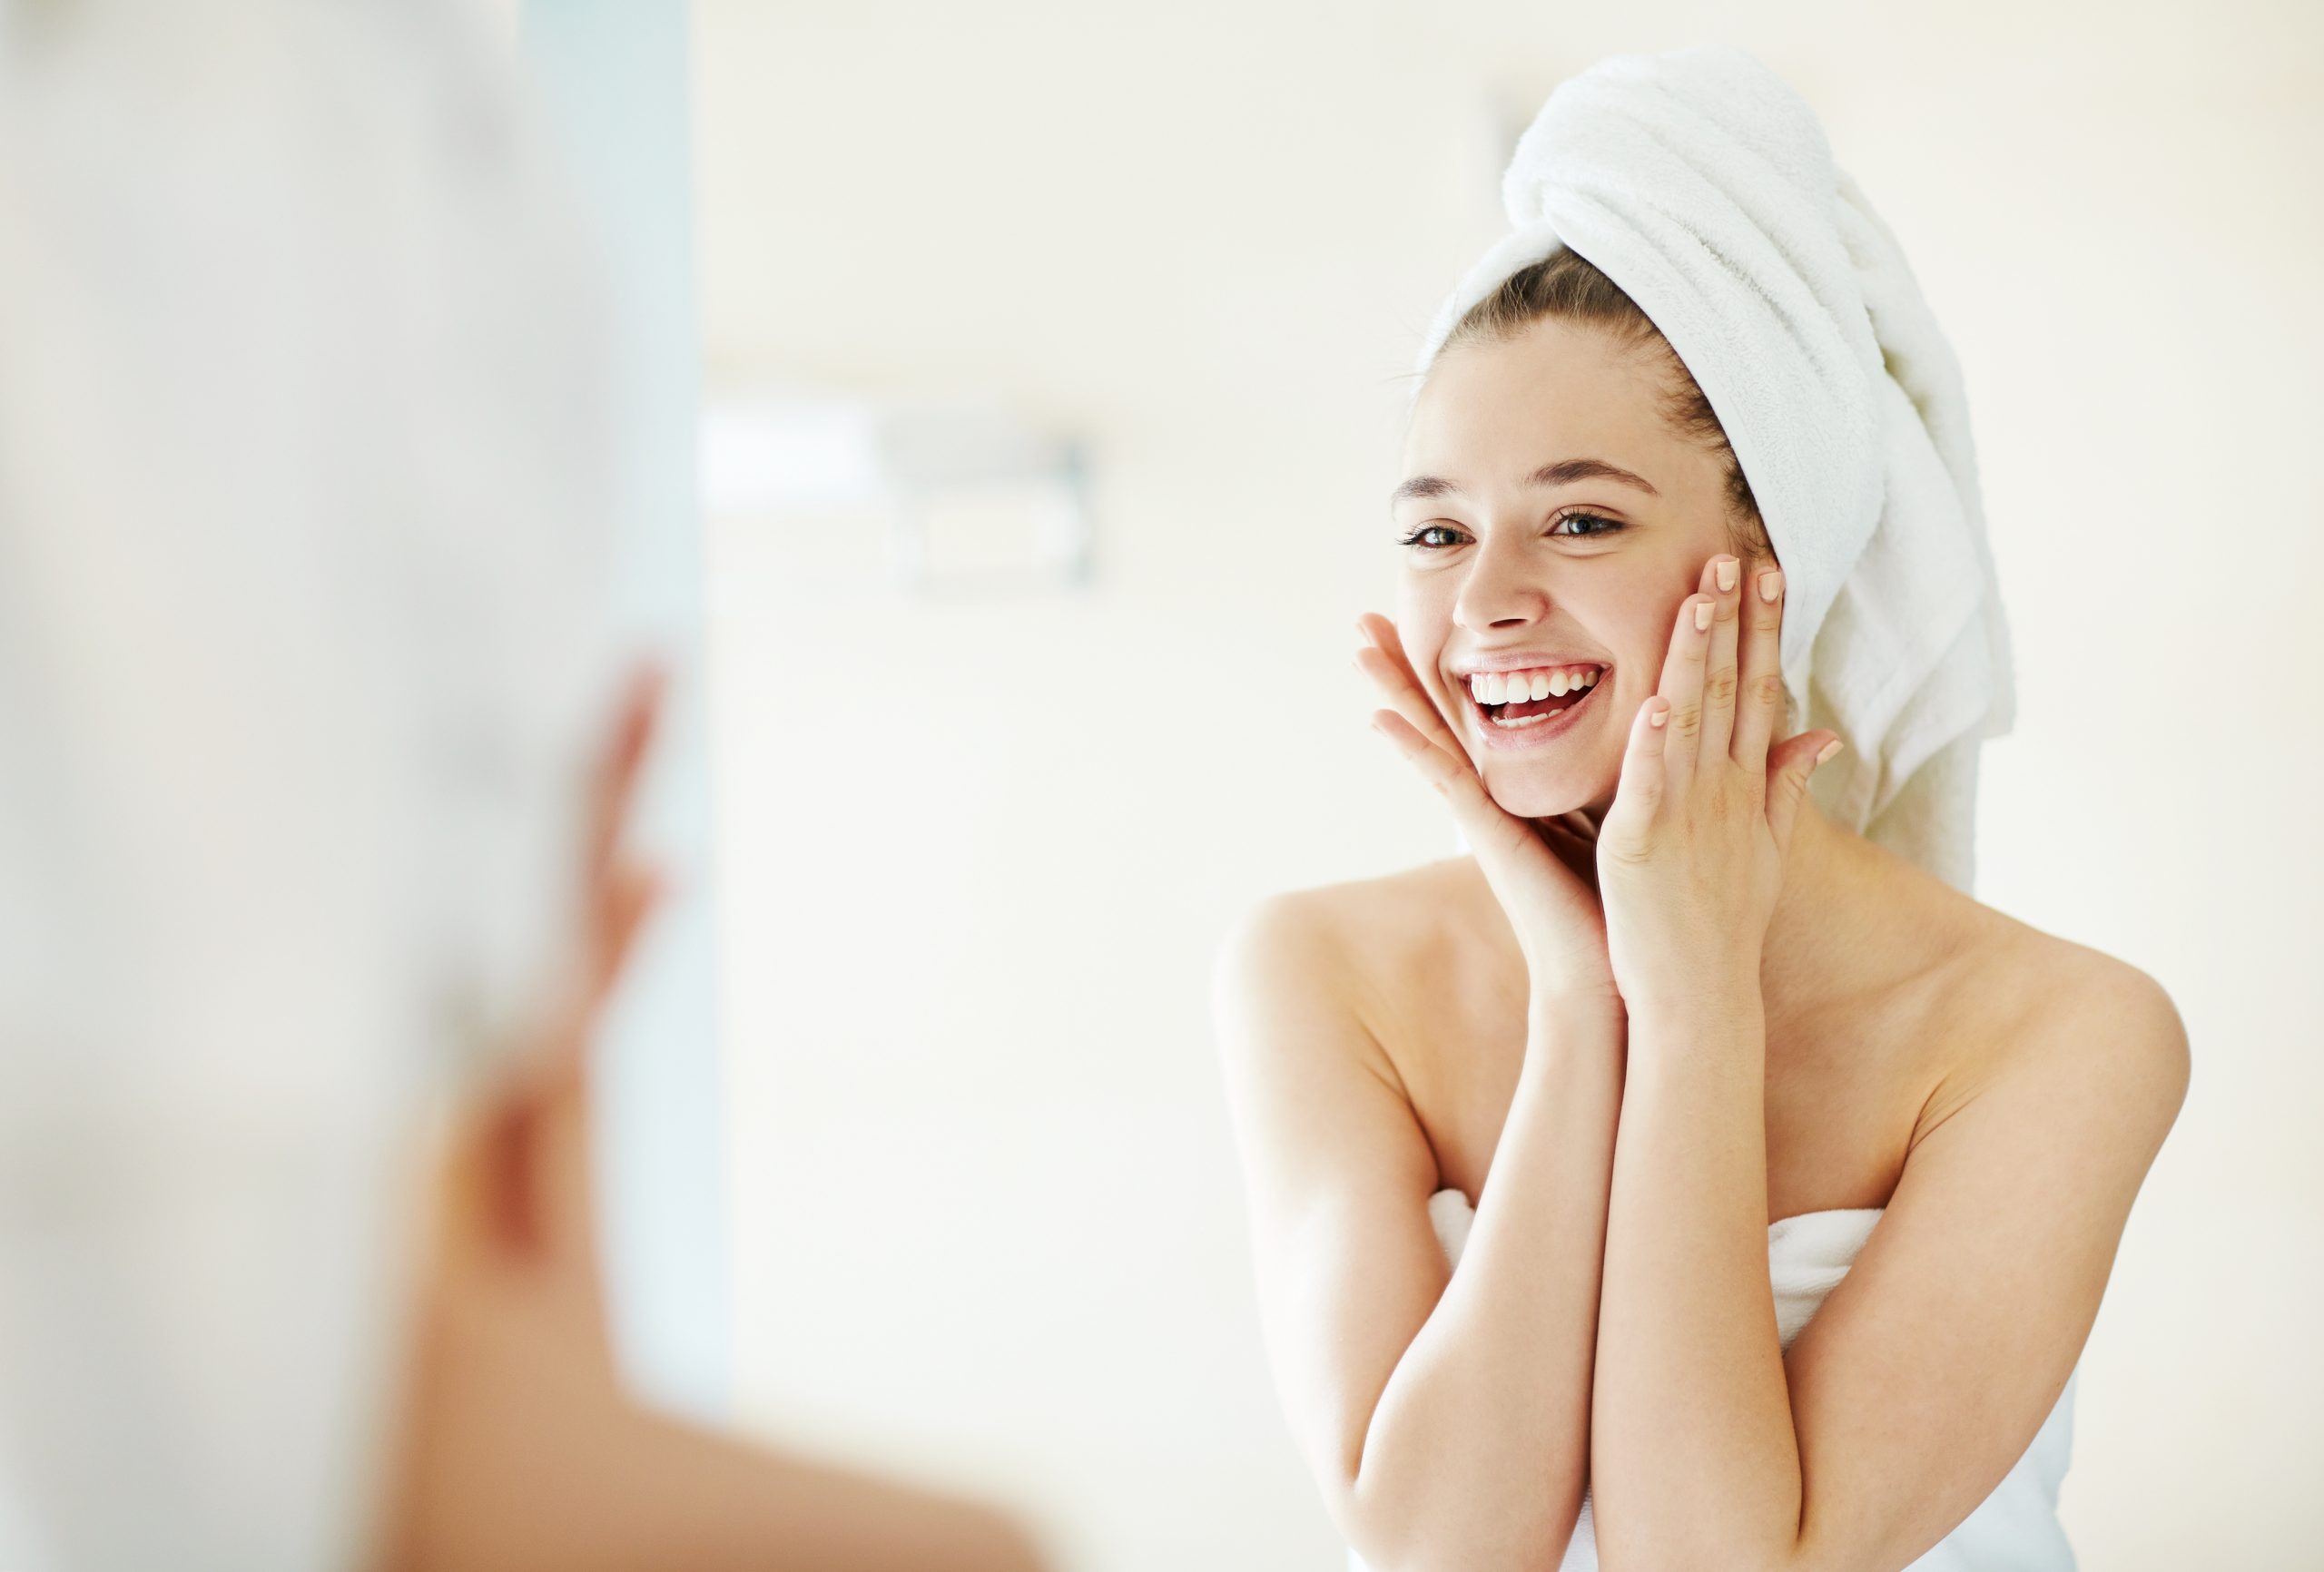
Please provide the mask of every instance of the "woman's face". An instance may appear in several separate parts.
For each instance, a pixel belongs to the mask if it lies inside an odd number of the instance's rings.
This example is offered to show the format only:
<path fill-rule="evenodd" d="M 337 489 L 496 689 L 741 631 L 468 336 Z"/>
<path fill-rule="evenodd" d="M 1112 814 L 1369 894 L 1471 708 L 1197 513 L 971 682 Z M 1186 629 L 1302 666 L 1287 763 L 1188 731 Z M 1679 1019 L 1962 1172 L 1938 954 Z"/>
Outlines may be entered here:
<path fill-rule="evenodd" d="M 1396 621 L 1407 656 L 1502 809 L 1532 819 L 1610 804 L 1632 717 L 1657 688 L 1680 601 L 1699 588 L 1705 563 L 1730 548 L 1720 456 L 1672 432 L 1659 408 L 1665 388 L 1654 361 L 1595 328 L 1543 319 L 1508 341 L 1467 341 L 1438 358 L 1417 403 L 1393 510 L 1403 562 Z"/>

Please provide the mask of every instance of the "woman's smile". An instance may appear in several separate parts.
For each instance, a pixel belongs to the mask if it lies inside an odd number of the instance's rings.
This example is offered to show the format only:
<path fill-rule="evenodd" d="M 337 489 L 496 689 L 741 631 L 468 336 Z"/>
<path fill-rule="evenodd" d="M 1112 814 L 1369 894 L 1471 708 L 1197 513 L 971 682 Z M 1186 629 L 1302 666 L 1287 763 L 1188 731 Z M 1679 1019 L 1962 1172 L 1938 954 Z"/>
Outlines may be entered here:
<path fill-rule="evenodd" d="M 1498 752 L 1541 748 L 1568 734 L 1605 706 L 1590 704 L 1610 668 L 1597 663 L 1584 662 L 1471 671 L 1452 682 L 1455 690 L 1465 693 L 1472 719 L 1471 731 L 1482 745 Z"/>

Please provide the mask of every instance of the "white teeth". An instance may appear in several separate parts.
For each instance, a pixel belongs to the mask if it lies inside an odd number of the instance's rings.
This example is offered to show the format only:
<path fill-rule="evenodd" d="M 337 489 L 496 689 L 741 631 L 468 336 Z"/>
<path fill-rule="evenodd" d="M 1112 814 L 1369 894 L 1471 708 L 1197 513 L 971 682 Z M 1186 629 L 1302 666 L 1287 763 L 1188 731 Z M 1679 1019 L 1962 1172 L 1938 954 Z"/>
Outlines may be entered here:
<path fill-rule="evenodd" d="M 1467 682 L 1475 702 L 1487 705 L 1541 701 L 1571 693 L 1581 693 L 1596 685 L 1603 673 L 1599 669 L 1576 667 L 1512 673 L 1472 673 Z"/>
<path fill-rule="evenodd" d="M 1540 712 L 1513 720 L 1494 717 L 1492 722 L 1502 729 L 1520 729 L 1546 722 L 1561 712 Z"/>

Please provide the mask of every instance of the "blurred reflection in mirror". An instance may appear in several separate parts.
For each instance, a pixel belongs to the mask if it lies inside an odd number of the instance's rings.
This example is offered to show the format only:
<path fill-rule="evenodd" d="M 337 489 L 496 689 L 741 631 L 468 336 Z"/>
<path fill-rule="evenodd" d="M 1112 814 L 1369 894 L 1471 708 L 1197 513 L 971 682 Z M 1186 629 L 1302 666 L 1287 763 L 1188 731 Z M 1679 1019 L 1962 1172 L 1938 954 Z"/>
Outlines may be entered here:
<path fill-rule="evenodd" d="M 590 287 L 482 16 L 446 5 L 78 2 L 0 7 L 0 1566 L 32 1569 L 615 1567 L 1032 1567 L 1026 1536 L 990 1509 L 747 1446 L 647 1412 L 620 1390 L 606 1340 L 587 1164 L 590 1089 L 581 1048 L 653 899 L 653 874 L 621 850 L 620 822 L 655 712 L 655 683 L 628 675 L 605 629 L 609 427 Z"/>

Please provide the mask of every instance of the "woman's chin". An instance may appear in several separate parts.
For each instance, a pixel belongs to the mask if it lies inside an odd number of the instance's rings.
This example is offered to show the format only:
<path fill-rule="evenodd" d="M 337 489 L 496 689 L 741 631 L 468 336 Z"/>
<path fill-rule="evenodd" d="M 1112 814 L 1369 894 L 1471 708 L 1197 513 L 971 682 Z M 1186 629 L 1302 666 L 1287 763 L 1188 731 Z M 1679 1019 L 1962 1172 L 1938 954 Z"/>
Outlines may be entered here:
<path fill-rule="evenodd" d="M 1485 783 L 1494 802 L 1512 816 L 1535 820 L 1552 818 L 1590 806 L 1606 793 L 1591 782 L 1569 778 L 1568 772 L 1512 770 L 1498 771 L 1488 769 Z"/>

